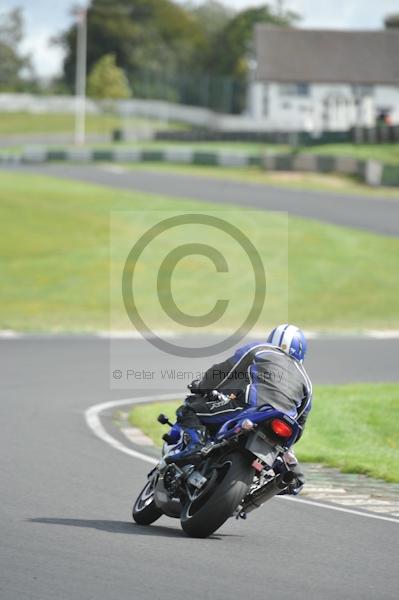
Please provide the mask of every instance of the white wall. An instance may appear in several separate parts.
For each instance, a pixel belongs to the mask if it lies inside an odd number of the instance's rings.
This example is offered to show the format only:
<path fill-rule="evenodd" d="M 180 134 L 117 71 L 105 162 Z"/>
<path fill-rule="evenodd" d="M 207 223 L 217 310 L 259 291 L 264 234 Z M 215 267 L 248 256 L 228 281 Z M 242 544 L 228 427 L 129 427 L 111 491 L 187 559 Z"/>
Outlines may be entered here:
<path fill-rule="evenodd" d="M 345 84 L 313 84 L 309 86 L 309 96 L 289 95 L 282 94 L 282 86 L 276 83 L 253 82 L 253 89 L 249 95 L 250 103 L 249 112 L 253 118 L 257 120 L 262 128 L 273 130 L 305 130 L 317 132 L 324 130 L 340 130 L 344 131 L 354 126 L 374 127 L 378 113 L 381 108 L 390 108 L 393 124 L 399 124 L 399 87 L 378 86 L 374 88 L 364 89 L 357 97 L 351 85 Z"/>

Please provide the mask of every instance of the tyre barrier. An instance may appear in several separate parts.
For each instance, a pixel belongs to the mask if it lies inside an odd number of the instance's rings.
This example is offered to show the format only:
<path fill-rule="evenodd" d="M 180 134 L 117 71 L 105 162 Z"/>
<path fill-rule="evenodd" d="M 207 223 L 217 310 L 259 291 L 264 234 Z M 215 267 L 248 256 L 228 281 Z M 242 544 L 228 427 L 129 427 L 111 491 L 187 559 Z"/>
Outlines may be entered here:
<path fill-rule="evenodd" d="M 157 149 L 133 148 L 71 148 L 49 149 L 42 147 L 26 147 L 21 154 L 0 152 L 0 164 L 36 164 L 50 162 L 108 162 L 123 163 L 162 162 L 172 164 L 187 164 L 208 166 L 237 168 L 253 166 L 272 171 L 286 171 L 328 173 L 334 173 L 353 176 L 360 179 L 370 186 L 386 186 L 399 187 L 399 166 L 387 164 L 373 160 L 359 160 L 351 157 L 313 154 L 295 152 L 283 154 L 251 154 L 243 152 L 222 150 L 214 151 L 203 151 L 187 148 L 171 147 Z"/>

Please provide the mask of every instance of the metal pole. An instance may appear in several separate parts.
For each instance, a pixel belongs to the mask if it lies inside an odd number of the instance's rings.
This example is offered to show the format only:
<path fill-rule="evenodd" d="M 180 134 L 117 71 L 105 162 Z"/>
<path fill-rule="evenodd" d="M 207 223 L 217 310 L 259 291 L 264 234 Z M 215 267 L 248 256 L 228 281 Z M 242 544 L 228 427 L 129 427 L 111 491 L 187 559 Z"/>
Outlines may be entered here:
<path fill-rule="evenodd" d="M 284 14 L 284 0 L 277 0 L 277 13 L 280 18 L 282 18 Z"/>
<path fill-rule="evenodd" d="M 85 124 L 86 102 L 86 74 L 87 52 L 87 8 L 80 8 L 77 12 L 77 39 L 76 62 L 76 86 L 75 109 L 75 145 L 84 145 L 85 141 Z"/>

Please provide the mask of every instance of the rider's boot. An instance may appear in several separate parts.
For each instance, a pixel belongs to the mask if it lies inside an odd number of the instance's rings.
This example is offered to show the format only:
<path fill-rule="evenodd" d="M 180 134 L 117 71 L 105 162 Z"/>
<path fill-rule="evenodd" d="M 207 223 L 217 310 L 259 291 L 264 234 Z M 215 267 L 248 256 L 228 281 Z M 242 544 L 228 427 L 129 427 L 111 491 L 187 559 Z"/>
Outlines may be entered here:
<path fill-rule="evenodd" d="M 178 465 L 193 464 L 199 461 L 200 457 L 200 453 L 205 444 L 206 432 L 206 427 L 200 427 L 198 428 L 184 428 L 183 439 L 185 445 L 184 449 L 180 452 L 175 453 L 165 457 L 165 463 L 174 463 Z"/>

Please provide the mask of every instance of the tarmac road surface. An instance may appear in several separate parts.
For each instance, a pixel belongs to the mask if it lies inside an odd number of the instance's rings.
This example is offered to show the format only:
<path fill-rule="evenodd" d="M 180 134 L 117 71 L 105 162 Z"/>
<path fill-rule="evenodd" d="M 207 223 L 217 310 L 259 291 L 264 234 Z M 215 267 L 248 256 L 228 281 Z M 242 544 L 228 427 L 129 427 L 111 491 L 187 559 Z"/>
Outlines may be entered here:
<path fill-rule="evenodd" d="M 276 498 L 254 513 L 245 522 L 229 520 L 210 540 L 192 540 L 183 534 L 177 521 L 163 517 L 149 528 L 133 524 L 130 515 L 132 501 L 143 484 L 150 465 L 118 452 L 95 437 L 85 424 L 83 410 L 94 404 L 139 393 L 135 391 L 109 390 L 109 341 L 97 339 L 32 339 L 0 340 L 2 395 L 0 406 L 0 501 L 1 523 L 0 550 L 0 597 L 5 600 L 99 600 L 198 599 L 221 600 L 226 598 L 348 600 L 397 600 L 399 577 L 396 563 L 399 550 L 399 524 L 335 511 Z M 393 356 L 397 356 L 399 340 L 362 340 L 363 352 L 357 339 L 351 342 L 315 340 L 312 344 L 308 368 L 315 381 L 349 381 L 352 367 L 355 380 L 394 379 L 397 373 Z M 115 342 L 118 358 L 152 357 L 153 347 L 143 340 Z M 176 357 L 165 357 L 165 365 L 176 364 Z M 373 361 L 364 360 L 368 353 L 374 356 Z"/>
<path fill-rule="evenodd" d="M 110 387 L 112 368 L 133 365 L 159 364 L 161 358 L 147 341 L 112 341 L 112 356 L 108 340 L 81 338 L 29 338 L 0 340 L 2 397 L 0 405 L 0 598 L 6 600 L 146 600 L 160 597 L 164 600 L 242 598 L 280 600 L 398 600 L 399 524 L 276 498 L 242 522 L 230 520 L 208 540 L 191 540 L 184 535 L 177 521 L 163 517 L 149 528 L 131 523 L 131 505 L 143 483 L 150 465 L 116 451 L 93 435 L 84 422 L 84 409 L 101 402 L 142 395 L 144 390 Z M 274 210 L 287 210 L 292 214 L 395 236 L 399 233 L 399 204 L 395 200 L 353 197 L 279 189 L 266 186 L 142 171 L 112 173 L 96 166 L 48 165 L 23 168 L 29 171 L 99 183 L 110 186 L 171 195 L 254 206 Z M 313 340 L 307 369 L 315 382 L 336 383 L 352 381 L 396 381 L 399 340 L 341 339 Z M 164 355 L 162 363 L 166 367 L 176 366 L 178 358 Z M 182 387 L 171 380 L 168 391 L 184 394 Z"/>
<path fill-rule="evenodd" d="M 6 166 L 7 169 L 20 170 L 104 185 L 115 188 L 133 190 L 176 197 L 196 199 L 216 203 L 246 206 L 261 209 L 287 212 L 292 215 L 319 220 L 337 225 L 352 227 L 392 236 L 399 236 L 399 199 L 391 198 L 349 195 L 311 191 L 286 189 L 260 184 L 233 181 L 204 177 L 157 171 L 155 166 L 153 171 L 136 169 L 132 170 L 110 166 L 61 164 L 48 164 L 31 166 Z"/>

